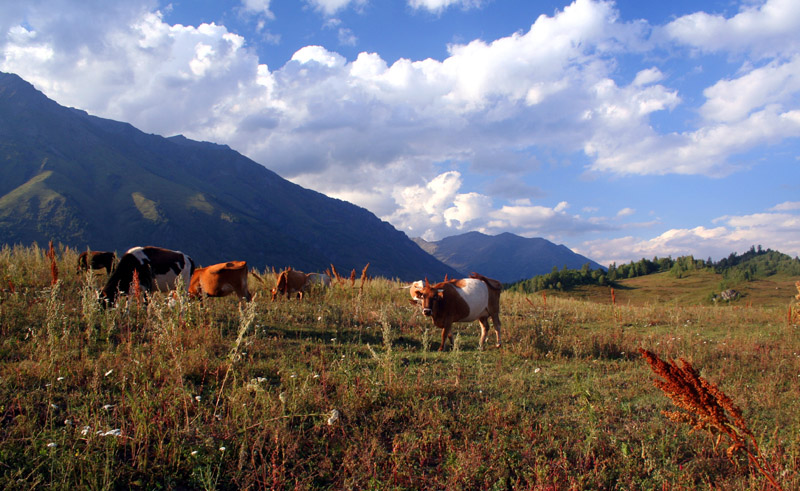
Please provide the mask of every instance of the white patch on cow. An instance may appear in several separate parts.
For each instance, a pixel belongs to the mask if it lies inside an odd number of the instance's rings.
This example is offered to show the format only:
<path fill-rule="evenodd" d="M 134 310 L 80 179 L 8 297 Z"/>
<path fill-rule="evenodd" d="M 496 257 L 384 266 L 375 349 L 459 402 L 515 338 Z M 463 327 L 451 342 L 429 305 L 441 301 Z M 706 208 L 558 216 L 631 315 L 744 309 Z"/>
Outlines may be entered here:
<path fill-rule="evenodd" d="M 469 306 L 470 312 L 467 318 L 461 319 L 456 322 L 470 322 L 488 314 L 488 305 L 489 293 L 487 285 L 481 280 L 469 278 L 460 281 L 464 283 L 463 287 L 454 286 L 456 290 Z"/>
<path fill-rule="evenodd" d="M 147 257 L 144 252 L 143 247 L 139 246 L 129 249 L 125 254 L 130 254 L 138 260 L 140 264 L 144 264 Z"/>
<path fill-rule="evenodd" d="M 314 285 L 319 285 L 323 287 L 329 287 L 331 283 L 331 279 L 330 276 L 324 273 L 309 273 L 307 276 L 307 284 Z"/>
<path fill-rule="evenodd" d="M 178 274 L 174 273 L 171 268 L 166 274 L 158 275 L 154 275 L 155 284 L 157 289 L 162 292 L 166 292 L 175 289 L 178 276 Z M 184 286 L 186 289 L 190 285 L 191 277 L 191 259 L 184 253 L 182 253 L 184 265 L 180 273 L 183 278 Z"/>
<path fill-rule="evenodd" d="M 171 270 L 165 274 L 158 275 L 154 275 L 154 280 L 157 291 L 165 292 L 169 291 L 175 288 L 176 278 L 177 280 L 178 275 Z M 188 285 L 188 282 L 186 280 L 186 275 L 183 275 L 184 277 L 185 284 Z"/>

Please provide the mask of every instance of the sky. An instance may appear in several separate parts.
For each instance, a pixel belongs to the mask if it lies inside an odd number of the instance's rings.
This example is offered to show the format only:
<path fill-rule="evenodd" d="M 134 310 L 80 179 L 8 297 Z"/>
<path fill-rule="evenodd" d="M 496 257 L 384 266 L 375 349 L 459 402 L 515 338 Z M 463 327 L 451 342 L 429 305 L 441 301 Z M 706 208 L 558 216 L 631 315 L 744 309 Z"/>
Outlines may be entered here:
<path fill-rule="evenodd" d="M 146 132 L 225 144 L 297 184 L 364 207 L 410 236 L 434 240 L 475 230 L 492 235 L 507 232 L 552 240 L 605 265 L 666 256 L 717 260 L 757 245 L 800 256 L 800 3 L 796 0 L 675 0 L 667 2 L 576 0 L 110 0 L 14 0 L 0 3 L 0 71 L 16 73 L 57 102 L 102 117 L 128 122 Z"/>

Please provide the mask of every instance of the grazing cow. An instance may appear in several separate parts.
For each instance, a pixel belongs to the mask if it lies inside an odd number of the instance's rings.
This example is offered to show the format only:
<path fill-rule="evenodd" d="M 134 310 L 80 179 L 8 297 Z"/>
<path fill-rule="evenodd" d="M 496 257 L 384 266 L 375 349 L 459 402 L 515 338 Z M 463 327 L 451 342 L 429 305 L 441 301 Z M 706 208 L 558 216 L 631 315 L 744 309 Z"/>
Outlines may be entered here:
<path fill-rule="evenodd" d="M 116 260 L 116 255 L 114 252 L 106 251 L 83 251 L 78 258 L 77 269 L 76 273 L 92 270 L 106 269 L 106 273 L 110 275 Z"/>
<path fill-rule="evenodd" d="M 100 295 L 102 300 L 113 305 L 118 291 L 128 293 L 133 280 L 134 272 L 138 273 L 139 283 L 143 291 L 150 292 L 154 290 L 163 291 L 175 289 L 177 277 L 182 277 L 185 285 L 189 285 L 195 268 L 195 263 L 189 256 L 181 252 L 151 246 L 130 248 L 121 258 L 114 273 L 110 276 Z"/>
<path fill-rule="evenodd" d="M 491 317 L 497 340 L 497 347 L 501 346 L 501 323 L 499 317 L 499 302 L 502 285 L 499 281 L 485 277 L 476 273 L 472 273 L 469 278 L 452 280 L 430 285 L 426 279 L 421 289 L 417 290 L 416 299 L 410 300 L 414 304 L 421 304 L 423 314 L 432 318 L 434 325 L 442 329 L 442 342 L 438 350 L 443 351 L 446 340 L 450 339 L 451 345 L 453 341 L 451 330 L 453 322 L 471 322 L 477 319 L 481 325 L 481 336 L 479 346 L 482 350 L 489 330 L 489 317 Z"/>
<path fill-rule="evenodd" d="M 294 270 L 290 267 L 280 273 L 277 280 L 276 285 L 271 291 L 272 297 L 272 301 L 275 301 L 278 295 L 286 295 L 289 299 L 292 293 L 297 293 L 299 299 L 302 299 L 306 291 L 313 285 L 318 285 L 322 287 L 329 287 L 332 279 L 327 274 L 313 273 L 306 274 L 301 271 Z"/>
<path fill-rule="evenodd" d="M 196 269 L 192 275 L 188 291 L 189 295 L 193 297 L 201 297 L 205 295 L 212 297 L 223 297 L 235 293 L 241 299 L 251 301 L 252 297 L 247 285 L 248 273 L 246 261 L 230 261 Z"/>

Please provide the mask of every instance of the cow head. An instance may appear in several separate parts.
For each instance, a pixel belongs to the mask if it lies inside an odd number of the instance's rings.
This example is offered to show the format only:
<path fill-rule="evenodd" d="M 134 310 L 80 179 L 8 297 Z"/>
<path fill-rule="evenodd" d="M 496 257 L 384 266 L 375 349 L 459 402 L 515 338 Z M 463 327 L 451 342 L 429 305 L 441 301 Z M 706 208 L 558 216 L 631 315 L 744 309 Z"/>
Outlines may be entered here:
<path fill-rule="evenodd" d="M 276 300 L 278 294 L 282 295 L 287 292 L 287 271 L 291 271 L 291 267 L 289 269 L 280 273 L 277 280 L 276 285 L 271 291 L 272 301 Z"/>
<path fill-rule="evenodd" d="M 444 290 L 430 285 L 426 277 L 423 287 L 419 290 L 418 297 L 418 302 L 421 306 L 423 315 L 428 316 L 433 316 L 438 304 L 444 299 Z"/>

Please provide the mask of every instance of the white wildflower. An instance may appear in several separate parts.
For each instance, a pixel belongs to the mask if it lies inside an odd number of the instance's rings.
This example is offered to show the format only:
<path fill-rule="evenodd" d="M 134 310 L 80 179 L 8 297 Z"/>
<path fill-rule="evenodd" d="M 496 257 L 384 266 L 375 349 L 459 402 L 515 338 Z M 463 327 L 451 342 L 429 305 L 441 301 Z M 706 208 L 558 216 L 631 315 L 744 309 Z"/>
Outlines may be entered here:
<path fill-rule="evenodd" d="M 105 404 L 101 409 L 108 410 L 114 407 L 114 405 L 112 404 Z"/>
<path fill-rule="evenodd" d="M 198 402 L 202 401 L 201 400 L 201 396 L 200 395 L 196 395 L 198 396 L 195 396 L 195 400 Z"/>
<path fill-rule="evenodd" d="M 327 425 L 332 425 L 338 421 L 340 417 L 340 413 L 337 409 L 333 409 L 330 414 L 327 420 Z"/>
<path fill-rule="evenodd" d="M 538 373 L 542 370 L 538 367 L 536 369 L 535 367 L 534 373 Z"/>
<path fill-rule="evenodd" d="M 87 435 L 91 428 L 90 426 L 84 426 L 82 429 L 81 433 L 83 436 Z"/>
<path fill-rule="evenodd" d="M 284 392 L 280 392 L 278 397 L 279 397 L 280 402 L 284 404 L 286 403 L 286 395 Z"/>
<path fill-rule="evenodd" d="M 121 434 L 121 429 L 113 429 L 103 433 L 103 436 L 120 436 Z"/>
<path fill-rule="evenodd" d="M 56 443 L 52 442 L 51 442 L 47 444 L 47 447 L 52 448 L 56 447 L 57 445 Z"/>
<path fill-rule="evenodd" d="M 224 452 L 226 451 L 226 447 L 225 446 L 221 446 L 219 449 L 220 452 Z"/>
<path fill-rule="evenodd" d="M 57 381 L 62 381 L 66 378 L 62 376 L 61 376 L 57 378 Z"/>
<path fill-rule="evenodd" d="M 106 377 L 110 375 L 110 374 L 114 372 L 112 371 L 115 369 L 111 369 L 107 371 L 104 375 Z"/>
<path fill-rule="evenodd" d="M 193 457 L 194 456 L 198 454 L 198 452 L 199 451 L 195 450 L 190 453 Z"/>

